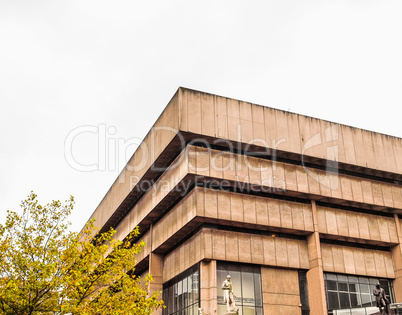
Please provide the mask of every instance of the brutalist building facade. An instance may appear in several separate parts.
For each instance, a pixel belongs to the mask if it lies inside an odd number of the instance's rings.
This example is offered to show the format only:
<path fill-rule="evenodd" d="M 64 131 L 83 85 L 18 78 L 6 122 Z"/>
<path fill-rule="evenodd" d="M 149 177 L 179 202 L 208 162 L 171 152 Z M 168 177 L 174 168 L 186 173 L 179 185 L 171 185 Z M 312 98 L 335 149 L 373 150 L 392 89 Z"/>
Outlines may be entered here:
<path fill-rule="evenodd" d="M 372 293 L 375 284 L 379 282 L 393 302 L 402 302 L 402 256 L 401 252 L 402 176 L 402 139 L 237 100 L 183 88 L 179 88 L 92 216 L 103 231 L 113 227 L 117 230 L 116 238 L 124 239 L 137 224 L 146 245 L 139 255 L 135 271 L 138 275 L 153 274 L 154 281 L 149 289 L 162 291 L 166 307 L 158 313 L 196 315 L 201 307 L 205 315 L 224 315 L 226 310 L 221 286 L 227 275 L 231 276 L 239 314 L 370 314 L 377 311 Z"/>

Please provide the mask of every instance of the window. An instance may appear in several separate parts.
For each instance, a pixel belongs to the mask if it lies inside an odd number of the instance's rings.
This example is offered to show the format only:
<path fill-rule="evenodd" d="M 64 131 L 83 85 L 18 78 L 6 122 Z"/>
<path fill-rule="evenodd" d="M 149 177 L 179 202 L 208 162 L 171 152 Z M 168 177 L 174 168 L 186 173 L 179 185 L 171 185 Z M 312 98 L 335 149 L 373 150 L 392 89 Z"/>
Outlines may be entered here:
<path fill-rule="evenodd" d="M 217 262 L 217 289 L 218 315 L 222 315 L 226 313 L 226 304 L 224 303 L 223 292 L 221 289 L 222 284 L 228 275 L 230 275 L 234 293 L 236 296 L 236 306 L 239 310 L 239 315 L 262 315 L 262 299 L 261 276 L 260 267 L 240 264 L 234 264 L 222 262 Z"/>
<path fill-rule="evenodd" d="M 371 314 L 371 311 L 378 311 L 373 293 L 376 284 L 379 283 L 384 290 L 387 296 L 389 296 L 392 304 L 394 300 L 394 295 L 392 281 L 387 279 L 382 279 L 365 277 L 334 274 L 324 274 L 326 298 L 327 298 L 327 308 L 330 314 L 348 314 L 352 315 L 357 314 L 361 315 Z"/>
<path fill-rule="evenodd" d="M 298 272 L 299 284 L 300 300 L 302 315 L 309 315 L 310 313 L 308 295 L 307 276 L 307 272 L 304 270 L 299 270 Z"/>
<path fill-rule="evenodd" d="M 197 315 L 199 306 L 199 265 L 197 264 L 171 280 L 164 284 L 163 289 L 163 296 L 162 298 L 165 304 L 166 308 L 163 309 L 163 315 Z"/>

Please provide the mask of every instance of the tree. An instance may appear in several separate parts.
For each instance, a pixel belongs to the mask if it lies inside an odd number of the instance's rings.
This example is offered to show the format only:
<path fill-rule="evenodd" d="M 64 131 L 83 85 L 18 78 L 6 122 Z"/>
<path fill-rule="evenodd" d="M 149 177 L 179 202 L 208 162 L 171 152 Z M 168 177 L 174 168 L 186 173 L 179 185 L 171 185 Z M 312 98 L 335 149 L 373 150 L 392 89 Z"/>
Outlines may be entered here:
<path fill-rule="evenodd" d="M 37 196 L 33 192 L 21 203 L 22 215 L 9 210 L 4 226 L 0 223 L 0 314 L 13 314 L 18 315 L 41 314 L 101 315 L 106 314 L 150 314 L 164 304 L 158 298 L 159 292 L 150 295 L 147 289 L 152 277 L 148 275 L 145 279 L 141 279 L 133 274 L 136 256 L 144 245 L 143 241 L 137 244 L 131 242 L 139 233 L 137 228 L 123 241 L 113 240 L 114 229 L 100 235 L 91 220 L 80 233 L 68 231 L 69 224 L 66 220 L 74 207 L 73 196 L 63 204 L 59 200 L 43 206 L 38 203 Z"/>

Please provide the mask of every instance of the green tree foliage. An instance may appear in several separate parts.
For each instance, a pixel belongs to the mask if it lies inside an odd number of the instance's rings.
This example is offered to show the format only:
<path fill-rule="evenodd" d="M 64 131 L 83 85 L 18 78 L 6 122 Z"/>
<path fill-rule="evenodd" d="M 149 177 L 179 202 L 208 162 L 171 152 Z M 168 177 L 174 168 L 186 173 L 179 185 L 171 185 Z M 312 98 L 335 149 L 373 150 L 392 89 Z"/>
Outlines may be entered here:
<path fill-rule="evenodd" d="M 158 298 L 159 292 L 150 295 L 147 289 L 152 276 L 141 279 L 133 275 L 133 268 L 135 264 L 135 255 L 139 253 L 144 243 L 135 244 L 128 241 L 117 241 L 113 239 L 114 230 L 101 234 L 94 240 L 93 235 L 98 233 L 92 221 L 79 233 L 69 231 L 67 219 L 73 209 L 74 201 L 73 196 L 63 204 L 58 200 L 44 206 L 39 205 L 36 194 L 32 193 L 22 203 L 22 214 L 9 211 L 4 225 L 0 223 L 0 314 L 13 314 L 18 315 L 41 314 L 97 315 L 108 314 L 150 314 L 155 310 L 163 306 L 163 302 Z M 139 235 L 136 228 L 127 239 L 132 239 Z"/>

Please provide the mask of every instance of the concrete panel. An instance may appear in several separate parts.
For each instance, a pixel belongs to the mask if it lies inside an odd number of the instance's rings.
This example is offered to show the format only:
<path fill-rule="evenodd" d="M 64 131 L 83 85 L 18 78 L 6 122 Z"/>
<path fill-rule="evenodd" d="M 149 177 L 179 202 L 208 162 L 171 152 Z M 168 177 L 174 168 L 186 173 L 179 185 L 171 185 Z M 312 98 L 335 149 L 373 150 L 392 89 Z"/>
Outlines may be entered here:
<path fill-rule="evenodd" d="M 241 142 L 241 129 L 240 118 L 239 105 L 239 101 L 231 99 L 227 99 L 228 121 L 228 138 L 236 141 Z"/>
<path fill-rule="evenodd" d="M 368 220 L 368 224 L 370 233 L 370 237 L 373 239 L 380 239 L 380 234 L 379 229 L 378 220 L 372 218 Z"/>
<path fill-rule="evenodd" d="M 264 199 L 260 198 L 256 198 L 256 219 L 258 224 L 264 225 L 268 225 L 268 214 L 267 203 Z"/>
<path fill-rule="evenodd" d="M 236 179 L 235 160 L 235 159 L 234 155 L 230 154 L 220 154 L 221 157 L 222 155 L 222 161 L 224 178 L 228 180 L 231 180 L 235 181 Z"/>
<path fill-rule="evenodd" d="M 329 234 L 333 234 L 337 235 L 338 234 L 338 230 L 336 216 L 336 211 L 331 209 L 327 208 L 325 212 L 326 216 L 326 220 L 327 232 Z"/>
<path fill-rule="evenodd" d="M 247 161 L 246 163 L 247 157 L 245 156 L 239 156 L 236 160 L 237 163 L 235 165 L 236 175 L 236 180 L 242 182 L 249 182 L 248 166 Z"/>
<path fill-rule="evenodd" d="M 217 230 L 213 230 L 212 233 L 212 237 L 213 255 L 213 259 L 220 260 L 225 260 L 226 256 L 226 249 L 225 232 L 223 231 Z"/>
<path fill-rule="evenodd" d="M 299 242 L 299 254 L 300 264 L 300 268 L 305 269 L 309 269 L 310 267 L 308 251 L 307 242 L 303 241 L 304 242 Z"/>
<path fill-rule="evenodd" d="M 343 251 L 341 247 L 333 246 L 331 248 L 332 254 L 334 271 L 341 273 L 344 273 L 345 271 L 344 259 L 343 255 Z M 330 247 L 328 246 L 322 246 L 325 248 Z"/>
<path fill-rule="evenodd" d="M 226 98 L 218 96 L 217 95 L 215 99 L 216 123 L 217 128 L 216 130 L 217 136 L 220 138 L 227 139 L 228 137 L 228 116 L 226 102 Z"/>
<path fill-rule="evenodd" d="M 263 237 L 258 235 L 251 235 L 251 240 L 250 238 L 251 246 L 251 262 L 255 264 L 264 264 L 264 254 L 263 241 Z M 297 249 L 297 253 L 298 255 L 298 251 Z"/>
<path fill-rule="evenodd" d="M 325 210 L 319 207 L 317 209 L 317 215 L 318 231 L 321 233 L 327 233 L 327 227 L 326 214 Z"/>
<path fill-rule="evenodd" d="M 375 134 L 372 132 L 367 131 L 363 130 L 362 133 L 363 143 L 365 151 L 366 159 L 366 165 L 370 168 L 377 169 L 378 167 L 377 161 L 376 159 L 374 139 Z"/>
<path fill-rule="evenodd" d="M 299 125 L 298 114 L 288 113 L 287 116 L 287 122 L 289 133 L 288 131 L 289 137 L 289 146 L 293 152 L 301 152 L 301 139 L 299 131 Z"/>
<path fill-rule="evenodd" d="M 373 252 L 375 266 L 376 270 L 376 274 L 379 275 L 383 275 L 386 270 L 386 269 L 384 258 L 384 254 L 383 256 L 382 254 L 377 252 Z"/>
<path fill-rule="evenodd" d="M 304 204 L 303 206 L 304 220 L 305 229 L 309 231 L 313 231 L 313 221 L 311 205 Z"/>
<path fill-rule="evenodd" d="M 323 259 L 323 269 L 329 272 L 334 272 L 333 254 L 331 248 L 328 246 L 322 246 L 321 251 Z"/>
<path fill-rule="evenodd" d="M 251 235 L 242 233 L 238 234 L 239 253 L 241 253 L 241 255 L 239 255 L 239 261 L 242 262 L 250 263 L 252 262 L 251 255 L 251 242 L 250 244 L 251 239 Z"/>
<path fill-rule="evenodd" d="M 377 219 L 374 217 L 362 214 L 358 213 L 360 214 L 356 214 L 359 228 L 359 234 L 360 238 L 369 239 L 370 239 L 370 234 L 368 221 L 374 221 Z"/>
<path fill-rule="evenodd" d="M 309 188 L 308 179 L 308 175 L 304 170 L 304 169 L 299 168 L 295 168 L 297 184 L 298 187 L 297 188 L 298 191 L 306 193 L 310 192 Z"/>
<path fill-rule="evenodd" d="M 342 235 L 349 236 L 348 221 L 347 216 L 345 211 L 337 211 L 336 216 L 338 231 L 339 235 Z"/>
<path fill-rule="evenodd" d="M 278 149 L 286 151 L 289 151 L 290 147 L 289 135 L 289 131 L 287 123 L 287 115 L 282 111 L 276 111 L 275 113 L 276 119 L 277 137 L 276 139 L 278 142 L 282 140 L 282 141 L 278 147 Z"/>
<path fill-rule="evenodd" d="M 273 147 L 272 143 L 277 141 L 279 138 L 277 135 L 277 130 L 276 132 L 277 127 L 276 118 L 276 114 L 275 116 L 276 111 L 272 108 L 266 107 L 265 106 L 263 110 L 264 112 L 265 130 L 265 134 L 267 141 L 267 142 L 272 145 L 269 147 Z"/>
<path fill-rule="evenodd" d="M 281 221 L 280 204 L 278 200 L 273 199 L 268 201 L 268 209 L 269 225 L 274 226 L 279 226 L 281 225 Z"/>
<path fill-rule="evenodd" d="M 215 190 L 205 189 L 205 215 L 206 217 L 217 218 L 218 216 L 218 192 Z"/>
<path fill-rule="evenodd" d="M 323 253 L 323 270 L 326 272 L 331 272 L 351 274 L 361 275 L 373 277 L 379 277 L 394 278 L 394 270 L 390 252 L 377 250 L 365 249 L 343 246 L 327 244 L 321 244 L 321 249 Z M 327 253 L 330 249 L 333 255 L 327 254 L 324 257 L 324 252 Z M 333 262 L 333 270 L 331 267 L 331 262 L 326 261 L 331 258 Z"/>
<path fill-rule="evenodd" d="M 226 231 L 225 234 L 225 243 L 226 241 L 225 247 L 226 249 L 225 256 L 228 261 L 239 261 L 239 247 L 237 233 L 235 232 Z"/>
<path fill-rule="evenodd" d="M 201 128 L 202 134 L 210 136 L 215 136 L 215 111 L 214 96 L 210 94 L 204 93 L 201 96 Z"/>
<path fill-rule="evenodd" d="M 305 230 L 304 219 L 304 204 L 290 203 L 290 205 L 292 213 L 292 225 L 294 229 L 301 230 Z"/>
<path fill-rule="evenodd" d="M 296 166 L 292 165 L 287 165 L 284 167 L 285 173 L 286 189 L 296 191 L 298 190 L 297 180 L 296 173 Z"/>
<path fill-rule="evenodd" d="M 287 202 L 279 202 L 280 208 L 280 214 L 281 226 L 287 228 L 293 228 L 292 219 L 292 210 L 291 205 Z"/>
<path fill-rule="evenodd" d="M 352 213 L 348 213 L 347 218 L 348 216 L 348 224 L 349 236 L 352 237 L 359 238 L 360 236 L 359 230 L 357 217 L 356 214 Z"/>
<path fill-rule="evenodd" d="M 187 120 L 188 129 L 196 133 L 201 134 L 202 127 L 201 124 L 201 119 L 202 115 L 201 108 L 201 97 L 200 93 L 194 91 L 188 90 L 186 90 L 188 106 L 187 104 L 187 116 L 188 122 Z"/>
<path fill-rule="evenodd" d="M 231 194 L 230 197 L 231 216 L 231 220 L 234 221 L 240 222 L 244 222 L 244 213 L 243 204 L 242 195 L 238 194 Z"/>
<path fill-rule="evenodd" d="M 248 170 L 249 182 L 253 184 L 260 185 L 261 185 L 261 160 L 256 158 L 250 157 L 245 157 L 246 166 Z"/>
<path fill-rule="evenodd" d="M 255 224 L 257 223 L 256 218 L 256 199 L 257 198 L 245 195 L 244 195 L 242 199 L 243 199 L 244 222 Z"/>
<path fill-rule="evenodd" d="M 240 101 L 240 111 L 241 133 L 241 141 L 244 143 L 252 143 L 254 138 L 253 135 L 253 124 L 252 117 L 251 104 L 249 103 L 244 102 Z"/>
<path fill-rule="evenodd" d="M 370 270 L 371 265 L 369 263 L 366 267 L 366 261 L 365 257 L 364 252 L 363 250 L 356 250 L 353 252 L 355 265 L 355 270 L 356 274 L 367 274 Z"/>
<path fill-rule="evenodd" d="M 275 239 L 275 248 L 277 265 L 286 267 L 289 265 L 288 262 L 288 258 L 287 243 L 286 239 L 276 238 Z"/>
<path fill-rule="evenodd" d="M 299 242 L 298 242 L 292 240 L 288 240 L 287 245 L 287 246 L 288 266 L 291 268 L 300 268 L 299 249 Z"/>
<path fill-rule="evenodd" d="M 381 184 L 378 183 L 374 181 L 371 181 L 371 185 L 373 196 L 373 202 L 376 204 L 380 205 L 384 205 L 383 195 L 382 193 Z"/>
<path fill-rule="evenodd" d="M 382 137 L 383 141 L 385 155 L 385 159 L 387 166 L 386 165 L 387 170 L 392 171 L 390 172 L 395 172 L 397 171 L 396 164 L 396 159 L 394 155 L 393 146 L 395 145 L 392 137 L 385 135 L 381 135 L 377 134 L 377 135 Z M 396 137 L 395 140 L 397 140 Z"/>
<path fill-rule="evenodd" d="M 362 135 L 362 131 L 361 129 L 353 128 L 352 130 L 352 134 L 354 145 L 356 157 L 356 161 L 358 165 L 365 165 L 367 160 L 366 157 L 365 153 L 363 140 Z"/>
<path fill-rule="evenodd" d="M 350 178 L 346 177 L 347 176 L 343 177 L 344 176 L 340 177 L 339 178 L 340 184 L 343 198 L 349 200 L 353 200 L 353 194 L 352 189 L 351 182 Z"/>
<path fill-rule="evenodd" d="M 255 105 L 251 107 L 252 111 L 253 131 L 253 137 L 255 142 L 258 143 L 264 143 L 268 144 L 266 140 L 265 133 L 264 112 L 264 107 L 256 105 Z M 269 144 L 265 146 L 269 147 Z"/>
<path fill-rule="evenodd" d="M 230 220 L 231 218 L 231 212 L 230 195 L 225 194 L 220 192 L 218 192 L 218 218 L 226 220 Z"/>
<path fill-rule="evenodd" d="M 373 252 L 365 251 L 364 252 L 364 258 L 366 269 L 366 275 L 375 277 L 376 275 L 377 277 L 377 272 L 375 264 L 374 256 Z M 357 262 L 356 265 L 357 267 Z"/>
<path fill-rule="evenodd" d="M 341 129 L 342 136 L 343 140 L 343 144 L 345 149 L 346 163 L 351 164 L 356 164 L 356 156 L 355 151 L 352 134 L 352 128 L 348 126 L 342 126 Z"/>
<path fill-rule="evenodd" d="M 394 206 L 392 194 L 392 187 L 389 185 L 382 185 L 382 191 L 383 195 L 384 205 L 388 207 L 392 207 Z"/>
<path fill-rule="evenodd" d="M 380 235 L 380 240 L 386 242 L 390 242 L 390 232 L 388 227 L 389 225 L 389 221 L 391 221 L 391 227 L 393 222 L 394 224 L 394 219 L 392 218 L 378 217 L 378 223 Z"/>
<path fill-rule="evenodd" d="M 264 264 L 267 265 L 277 266 L 276 258 L 275 239 L 272 237 L 264 237 L 263 239 L 264 259 Z"/>
<path fill-rule="evenodd" d="M 298 276 L 297 271 L 293 270 L 280 269 L 272 268 L 262 267 L 261 272 L 264 309 L 264 314 L 275 314 L 279 312 L 283 314 L 301 314 L 301 310 L 299 306 L 300 300 L 299 293 Z"/>

